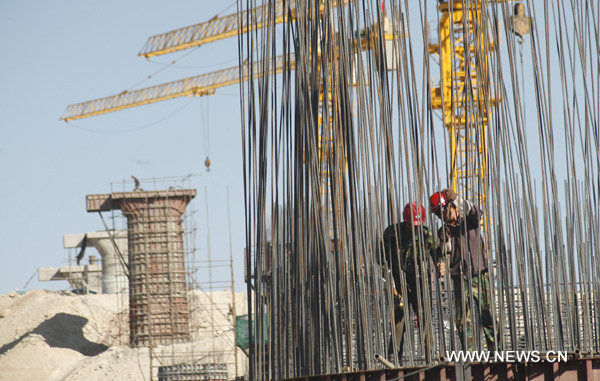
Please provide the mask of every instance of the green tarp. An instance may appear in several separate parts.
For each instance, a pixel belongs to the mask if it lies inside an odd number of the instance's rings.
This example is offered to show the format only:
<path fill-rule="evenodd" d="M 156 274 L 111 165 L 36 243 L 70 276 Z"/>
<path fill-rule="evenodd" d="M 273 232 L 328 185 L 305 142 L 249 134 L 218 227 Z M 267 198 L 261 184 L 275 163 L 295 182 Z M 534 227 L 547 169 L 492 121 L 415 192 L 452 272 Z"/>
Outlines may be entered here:
<path fill-rule="evenodd" d="M 236 317 L 236 346 L 244 350 L 248 349 L 250 345 L 249 330 L 248 315 L 241 315 Z M 265 318 L 264 329 L 264 344 L 268 343 L 268 328 L 266 319 Z M 255 334 L 256 329 L 254 329 L 253 332 Z"/>

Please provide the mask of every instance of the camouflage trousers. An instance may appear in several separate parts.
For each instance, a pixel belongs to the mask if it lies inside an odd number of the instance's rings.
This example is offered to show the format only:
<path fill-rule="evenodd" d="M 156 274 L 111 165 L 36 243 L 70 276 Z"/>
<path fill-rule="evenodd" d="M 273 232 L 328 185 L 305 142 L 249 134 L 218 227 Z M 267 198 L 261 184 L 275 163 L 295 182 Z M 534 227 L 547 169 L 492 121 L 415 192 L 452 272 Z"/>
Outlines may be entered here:
<path fill-rule="evenodd" d="M 394 335 L 397 345 L 397 352 L 398 360 L 402 361 L 404 350 L 404 346 L 405 340 L 404 335 L 406 331 L 409 317 L 405 313 L 405 308 L 408 310 L 411 306 L 417 320 L 417 329 L 422 338 L 422 342 L 424 346 L 425 356 L 428 362 L 429 356 L 429 352 L 432 347 L 429 324 L 424 321 L 424 316 L 420 313 L 419 306 L 419 297 L 417 293 L 417 283 L 414 271 L 406 273 L 406 295 L 408 304 L 403 303 L 399 304 L 398 299 L 394 298 L 395 303 L 394 312 Z M 388 349 L 388 358 L 393 361 L 393 350 L 394 346 L 393 341 L 390 341 Z"/>
<path fill-rule="evenodd" d="M 502 350 L 496 346 L 497 341 L 494 329 L 494 323 L 491 311 L 491 303 L 489 274 L 486 272 L 471 277 L 471 283 L 470 285 L 468 277 L 455 277 L 453 278 L 455 308 L 456 312 L 456 325 L 463 350 L 473 351 L 474 349 L 481 350 L 481 331 L 483 331 L 488 350 Z M 476 316 L 475 320 L 472 315 Z"/>

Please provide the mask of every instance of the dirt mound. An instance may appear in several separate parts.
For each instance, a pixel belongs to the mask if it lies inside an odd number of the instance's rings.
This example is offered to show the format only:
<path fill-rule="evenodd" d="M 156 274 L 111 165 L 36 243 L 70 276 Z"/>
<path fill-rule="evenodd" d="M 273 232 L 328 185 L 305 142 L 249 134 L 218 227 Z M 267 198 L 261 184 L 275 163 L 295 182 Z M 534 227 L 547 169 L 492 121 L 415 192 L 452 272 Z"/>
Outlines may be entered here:
<path fill-rule="evenodd" d="M 131 348 L 127 346 L 128 334 L 128 304 L 126 295 L 75 295 L 71 293 L 36 290 L 22 294 L 15 292 L 0 296 L 0 381 L 58 380 L 79 381 L 99 379 L 149 380 L 150 362 L 147 348 Z M 231 292 L 212 292 L 211 302 L 207 301 L 209 294 L 194 290 L 190 295 L 190 303 L 192 307 L 192 327 L 215 327 L 214 337 L 223 336 L 224 329 L 231 320 Z M 245 309 L 245 294 L 235 297 L 239 315 Z M 227 341 L 232 342 L 233 338 L 232 332 L 226 332 L 231 336 Z M 210 315 L 204 311 L 213 311 Z"/>

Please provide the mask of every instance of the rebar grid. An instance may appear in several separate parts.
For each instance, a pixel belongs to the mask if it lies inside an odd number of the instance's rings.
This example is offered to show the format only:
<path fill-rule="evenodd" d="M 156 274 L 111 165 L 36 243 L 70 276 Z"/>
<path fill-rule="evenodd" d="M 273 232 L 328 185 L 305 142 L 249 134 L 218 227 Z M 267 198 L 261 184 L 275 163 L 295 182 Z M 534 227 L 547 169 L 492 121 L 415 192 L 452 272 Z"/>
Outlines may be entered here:
<path fill-rule="evenodd" d="M 258 80 L 240 83 L 246 211 L 247 267 L 250 315 L 255 344 L 251 349 L 250 379 L 280 379 L 381 368 L 374 355 L 388 356 L 388 344 L 393 341 L 392 280 L 387 262 L 381 260 L 382 232 L 388 225 L 401 221 L 402 206 L 413 200 L 428 206 L 429 195 L 451 185 L 454 149 L 444 130 L 443 114 L 433 110 L 431 91 L 442 76 L 429 39 L 430 22 L 439 26 L 439 2 L 388 1 L 384 12 L 379 1 L 358 2 L 339 8 L 330 1 L 315 2 L 298 0 L 284 4 L 284 14 L 295 8 L 295 19 L 279 23 L 271 6 L 261 8 L 262 29 L 239 35 L 240 66 L 248 70 L 260 61 Z M 486 131 L 470 126 L 468 150 L 485 155 L 475 164 L 475 155 L 465 155 L 464 169 L 482 168 L 487 175 L 477 189 L 464 191 L 463 197 L 485 208 L 484 234 L 490 281 L 494 332 L 502 350 L 568 351 L 579 356 L 597 356 L 600 352 L 600 240 L 600 216 L 597 205 L 600 195 L 600 139 L 597 128 L 600 117 L 599 7 L 594 2 L 523 1 L 531 34 L 517 36 L 510 27 L 517 24 L 512 3 L 465 0 L 444 2 L 452 9 L 458 3 L 465 9 L 480 9 L 477 29 L 464 27 L 458 34 L 467 40 L 459 58 L 470 64 L 479 81 L 461 88 L 474 107 L 464 107 L 465 121 L 486 119 Z M 447 351 L 461 349 L 461 341 L 457 336 L 451 275 L 440 276 L 430 257 L 421 254 L 414 264 L 420 302 L 419 325 L 411 308 L 405 308 L 409 318 L 404 358 L 389 357 L 395 365 L 413 366 L 443 364 Z M 479 324 L 480 302 L 471 294 L 461 300 L 458 307 L 471 312 L 474 349 L 487 350 Z M 275 57 L 284 57 L 291 63 L 282 75 L 271 75 Z M 436 233 L 441 223 L 430 214 L 425 223 Z M 238 10 L 255 8 L 257 1 L 239 1 Z M 433 346 L 425 347 L 424 330 L 432 332 Z M 245 12 L 245 25 L 252 23 L 252 12 Z M 470 288 L 474 277 L 463 273 Z M 388 72 L 387 63 L 391 60 L 396 71 Z M 494 55 L 482 49 L 493 44 Z M 406 283 L 400 285 L 406 298 Z"/>

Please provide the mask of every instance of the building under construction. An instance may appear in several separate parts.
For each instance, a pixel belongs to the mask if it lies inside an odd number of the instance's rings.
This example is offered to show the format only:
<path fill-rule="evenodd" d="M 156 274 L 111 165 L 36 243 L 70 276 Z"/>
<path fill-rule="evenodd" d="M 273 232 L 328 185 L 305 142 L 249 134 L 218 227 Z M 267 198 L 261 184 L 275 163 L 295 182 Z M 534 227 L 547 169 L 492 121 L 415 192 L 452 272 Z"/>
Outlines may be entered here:
<path fill-rule="evenodd" d="M 119 312 L 110 333 L 112 345 L 126 345 L 140 349 L 147 349 L 149 368 L 142 373 L 161 381 L 179 380 L 234 379 L 246 372 L 244 346 L 240 350 L 235 341 L 235 326 L 246 320 L 245 308 L 239 308 L 241 300 L 235 298 L 231 254 L 227 260 L 221 252 L 216 259 L 211 258 L 210 248 L 199 250 L 195 245 L 199 213 L 193 205 L 187 210 L 198 192 L 190 186 L 190 175 L 183 178 L 158 178 L 111 183 L 112 193 L 86 195 L 86 212 L 98 213 L 105 230 L 80 234 L 69 234 L 64 237 L 64 248 L 77 249 L 76 264 L 39 270 L 40 280 L 67 280 L 75 293 L 93 293 L 116 294 Z M 101 261 L 96 260 L 92 247 L 101 255 Z M 83 264 L 87 248 L 90 264 Z M 208 208 L 204 213 L 208 222 Z M 203 193 L 208 201 L 207 189 Z"/>
<path fill-rule="evenodd" d="M 490 1 L 471 0 L 408 2 L 396 1 L 300 1 L 238 2 L 238 13 L 150 38 L 140 55 L 151 57 L 238 35 L 239 67 L 70 106 L 62 117 L 66 121 L 183 96 L 210 95 L 217 88 L 237 83 L 241 86 L 246 242 L 246 279 L 248 288 L 249 378 L 260 380 L 301 379 L 600 379 L 600 216 L 597 205 L 600 195 L 600 66 L 599 7 L 592 2 Z M 434 233 L 447 222 L 429 213 L 430 195 L 448 187 L 481 210 L 479 230 L 491 305 L 484 307 L 473 275 L 441 273 L 432 257 L 416 255 L 413 275 L 418 281 L 418 312 L 407 303 L 400 304 L 406 319 L 404 352 L 398 357 L 399 338 L 393 333 L 397 299 L 408 300 L 406 273 L 395 280 L 388 262 L 382 259 L 384 229 L 403 220 L 403 206 L 413 201 L 426 206 L 423 224 L 431 229 L 439 248 L 446 238 Z M 464 362 L 448 358 L 460 350 L 474 352 L 492 351 L 501 356 Z M 178 324 L 185 316 L 183 303 L 180 313 L 164 318 L 170 335 L 187 337 Z M 506 358 L 505 353 L 538 354 L 542 361 Z M 148 264 L 140 265 L 140 287 L 160 287 L 147 282 Z M 132 329 L 132 342 L 149 329 L 149 320 Z M 111 196 L 118 205 L 140 196 L 132 193 Z M 491 311 L 491 327 L 483 327 L 483 311 Z M 457 283 L 472 291 L 457 300 Z M 493 349 L 483 336 L 488 328 L 496 340 Z M 181 194 L 179 211 L 192 194 Z M 143 228 L 128 227 L 130 236 Z"/>
<path fill-rule="evenodd" d="M 193 380 L 212 379 L 234 379 L 244 371 L 239 365 L 243 362 L 232 336 L 236 322 L 236 302 L 233 290 L 233 279 L 229 278 L 230 271 L 215 271 L 220 267 L 232 267 L 231 258 L 211 259 L 210 251 L 199 253 L 195 245 L 198 213 L 193 206 L 191 211 L 187 210 L 188 204 L 196 197 L 197 191 L 190 186 L 190 177 L 170 178 L 140 180 L 135 179 L 135 189 L 131 181 L 111 184 L 112 193 L 87 195 L 86 200 L 87 212 L 106 213 L 113 228 L 109 230 L 126 232 L 126 250 L 118 250 L 118 257 L 127 257 L 125 269 L 128 281 L 128 344 L 133 347 L 147 347 L 150 360 L 150 378 L 165 381 L 185 379 Z M 113 234 L 114 248 L 118 246 Z"/>

